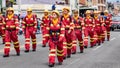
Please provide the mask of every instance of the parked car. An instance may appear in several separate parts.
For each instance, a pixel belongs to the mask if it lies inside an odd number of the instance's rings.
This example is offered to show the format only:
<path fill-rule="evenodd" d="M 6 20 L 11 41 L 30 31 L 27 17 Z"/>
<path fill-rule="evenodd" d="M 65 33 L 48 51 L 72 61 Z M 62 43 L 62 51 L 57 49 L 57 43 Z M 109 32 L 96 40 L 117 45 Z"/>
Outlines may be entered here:
<path fill-rule="evenodd" d="M 116 29 L 120 29 L 120 16 L 113 16 L 112 19 L 111 25 L 110 29 L 113 31 Z"/>

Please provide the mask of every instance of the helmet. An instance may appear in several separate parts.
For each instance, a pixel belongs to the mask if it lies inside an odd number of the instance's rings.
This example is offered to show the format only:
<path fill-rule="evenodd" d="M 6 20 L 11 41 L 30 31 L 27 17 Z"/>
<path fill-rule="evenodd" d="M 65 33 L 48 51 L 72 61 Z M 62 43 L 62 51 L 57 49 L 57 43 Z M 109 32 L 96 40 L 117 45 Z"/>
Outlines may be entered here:
<path fill-rule="evenodd" d="M 27 8 L 27 11 L 32 11 L 32 8 Z"/>
<path fill-rule="evenodd" d="M 108 13 L 108 10 L 105 10 L 104 13 Z"/>
<path fill-rule="evenodd" d="M 56 13 L 59 17 L 59 12 L 57 10 L 53 10 L 52 13 Z"/>
<path fill-rule="evenodd" d="M 86 14 L 90 14 L 91 12 L 92 11 L 88 10 L 87 9 Z"/>
<path fill-rule="evenodd" d="M 74 10 L 74 14 L 79 12 L 78 11 L 78 10 Z"/>
<path fill-rule="evenodd" d="M 13 11 L 15 10 L 11 7 L 7 8 L 7 11 Z"/>
<path fill-rule="evenodd" d="M 66 10 L 70 11 L 71 10 L 67 7 L 65 7 L 64 6 L 63 11 Z"/>
<path fill-rule="evenodd" d="M 99 12 L 98 11 L 94 11 L 94 14 L 98 14 Z"/>
<path fill-rule="evenodd" d="M 48 10 L 44 10 L 44 14 L 45 12 L 48 13 L 50 12 Z"/>

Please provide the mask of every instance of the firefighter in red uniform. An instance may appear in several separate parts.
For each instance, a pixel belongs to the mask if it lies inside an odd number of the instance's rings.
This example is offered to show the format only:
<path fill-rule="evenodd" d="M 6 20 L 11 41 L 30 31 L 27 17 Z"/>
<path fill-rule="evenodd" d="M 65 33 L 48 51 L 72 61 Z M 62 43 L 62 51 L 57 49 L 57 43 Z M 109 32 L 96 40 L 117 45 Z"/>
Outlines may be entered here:
<path fill-rule="evenodd" d="M 80 53 L 83 53 L 84 48 L 83 44 L 82 33 L 82 25 L 83 21 L 81 17 L 78 16 L 78 10 L 74 10 L 73 22 L 75 26 L 74 29 L 76 37 L 77 40 L 78 38 L 80 49 Z M 76 52 L 76 47 L 78 46 L 73 46 L 72 49 L 74 55 Z"/>
<path fill-rule="evenodd" d="M 48 28 L 47 26 L 48 31 L 47 31 L 49 35 L 49 51 L 50 49 L 49 58 L 49 66 L 52 67 L 53 67 L 55 63 L 55 59 L 56 53 L 57 51 L 57 56 L 59 64 L 60 66 L 62 64 L 63 60 L 63 43 L 64 35 L 65 31 L 64 26 L 61 22 L 59 18 L 59 12 L 56 10 L 55 9 L 52 13 L 51 23 L 50 21 Z"/>
<path fill-rule="evenodd" d="M 76 37 L 75 39 L 74 28 L 74 23 L 72 22 L 72 18 L 69 14 L 69 10 L 70 12 L 69 8 L 65 7 L 67 8 L 63 8 L 63 16 L 61 16 L 61 20 L 65 27 L 65 37 L 67 44 L 67 58 L 70 58 L 71 56 L 71 52 L 72 46 L 76 45 L 76 39 L 75 41 Z M 65 59 L 65 56 L 64 57 Z"/>
<path fill-rule="evenodd" d="M 5 32 L 4 27 L 3 29 L 5 22 L 4 24 L 4 19 L 1 12 L 0 13 L 0 36 L 2 36 L 3 42 L 4 45 L 5 41 Z"/>
<path fill-rule="evenodd" d="M 27 14 L 25 18 L 23 19 L 23 23 L 22 27 L 25 33 L 25 48 L 26 50 L 25 51 L 26 53 L 29 52 L 30 46 L 30 37 L 32 40 L 32 47 L 33 51 L 32 49 L 33 52 L 36 51 L 36 33 L 37 27 L 37 23 L 35 15 L 32 14 L 32 9 L 30 8 L 27 9 Z"/>
<path fill-rule="evenodd" d="M 18 36 L 17 36 L 19 28 L 19 24 L 18 19 L 14 14 L 14 11 L 12 7 L 9 7 L 7 10 L 7 16 L 5 18 L 5 28 L 4 26 L 5 30 L 5 42 L 4 55 L 3 57 L 9 57 L 10 47 L 11 40 L 13 42 L 15 50 L 16 50 L 17 54 L 18 57 L 20 54 L 20 48 L 18 40 Z"/>
<path fill-rule="evenodd" d="M 84 32 L 84 47 L 87 48 L 88 46 L 88 36 L 90 36 L 90 44 L 92 48 L 94 45 L 94 26 L 95 28 L 93 18 L 89 15 L 91 15 L 91 13 L 88 9 L 86 12 L 86 17 L 84 19 L 84 29 L 85 27 Z"/>
<path fill-rule="evenodd" d="M 111 16 L 109 15 L 108 10 L 106 10 L 104 11 L 105 17 L 104 16 L 105 21 L 105 25 L 107 33 L 107 41 L 111 40 L 110 39 L 110 29 L 111 23 L 112 19 L 111 21 Z"/>
<path fill-rule="evenodd" d="M 96 45 L 98 43 L 99 46 L 101 43 L 101 24 L 102 24 L 99 16 L 99 12 L 98 11 L 94 11 L 94 20 L 95 26 L 94 30 L 95 34 L 94 35 L 95 39 L 93 40 L 95 40 L 95 44 L 93 45 Z"/>
<path fill-rule="evenodd" d="M 42 18 L 41 29 L 42 27 L 42 37 L 43 35 L 42 47 L 46 47 L 46 43 L 47 43 L 49 39 L 48 38 L 49 36 L 46 32 L 47 29 L 46 28 L 49 24 L 50 22 L 49 11 L 47 10 L 44 11 L 44 16 Z"/>

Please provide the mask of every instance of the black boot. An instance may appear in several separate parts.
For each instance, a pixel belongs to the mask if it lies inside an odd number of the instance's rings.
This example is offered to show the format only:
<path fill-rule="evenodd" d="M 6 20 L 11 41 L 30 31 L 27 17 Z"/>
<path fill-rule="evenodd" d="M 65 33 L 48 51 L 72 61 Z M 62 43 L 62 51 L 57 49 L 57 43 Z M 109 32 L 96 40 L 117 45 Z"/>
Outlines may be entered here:
<path fill-rule="evenodd" d="M 71 58 L 71 55 L 68 55 L 67 58 Z"/>
<path fill-rule="evenodd" d="M 76 54 L 76 52 L 71 53 L 74 54 Z"/>
<path fill-rule="evenodd" d="M 84 48 L 87 48 L 87 46 L 84 46 Z"/>
<path fill-rule="evenodd" d="M 54 67 L 54 63 L 49 63 L 49 67 Z"/>
<path fill-rule="evenodd" d="M 20 53 L 15 54 L 18 56 L 20 56 Z"/>
<path fill-rule="evenodd" d="M 59 62 L 58 65 L 62 65 L 62 62 Z"/>
<path fill-rule="evenodd" d="M 63 58 L 65 61 L 66 57 L 66 56 L 64 56 Z"/>
<path fill-rule="evenodd" d="M 85 53 L 82 51 L 80 51 L 80 53 Z"/>
<path fill-rule="evenodd" d="M 36 52 L 36 49 L 31 50 L 34 52 Z"/>
<path fill-rule="evenodd" d="M 26 53 L 27 53 L 30 51 L 28 50 L 23 51 Z"/>
<path fill-rule="evenodd" d="M 3 55 L 3 57 L 9 57 L 9 55 Z"/>
<path fill-rule="evenodd" d="M 46 47 L 46 45 L 42 45 L 42 47 Z"/>

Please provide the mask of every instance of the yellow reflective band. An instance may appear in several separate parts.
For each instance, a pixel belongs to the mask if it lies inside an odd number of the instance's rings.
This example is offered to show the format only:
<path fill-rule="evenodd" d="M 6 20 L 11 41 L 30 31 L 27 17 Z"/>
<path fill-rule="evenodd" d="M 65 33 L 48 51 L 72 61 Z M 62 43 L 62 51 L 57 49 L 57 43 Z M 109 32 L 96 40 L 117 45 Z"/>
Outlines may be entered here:
<path fill-rule="evenodd" d="M 84 39 L 84 41 L 88 41 L 88 39 Z"/>
<path fill-rule="evenodd" d="M 57 52 L 61 53 L 65 50 L 58 50 L 57 48 Z"/>
<path fill-rule="evenodd" d="M 37 28 L 37 26 L 34 26 L 34 28 Z"/>
<path fill-rule="evenodd" d="M 65 30 L 65 28 L 61 28 L 61 30 Z"/>
<path fill-rule="evenodd" d="M 66 45 L 70 45 L 71 47 L 72 43 Z"/>
<path fill-rule="evenodd" d="M 5 46 L 5 48 L 10 48 L 10 46 Z"/>
<path fill-rule="evenodd" d="M 57 52 L 57 56 L 63 56 L 63 54 L 58 54 Z"/>
<path fill-rule="evenodd" d="M 73 43 L 76 43 L 78 41 L 73 41 Z"/>
<path fill-rule="evenodd" d="M 78 46 L 75 44 L 71 45 L 74 46 Z"/>
<path fill-rule="evenodd" d="M 49 54 L 49 56 L 57 56 L 54 54 Z"/>
<path fill-rule="evenodd" d="M 50 52 L 55 52 L 56 50 L 57 49 L 54 49 L 50 50 Z"/>
<path fill-rule="evenodd" d="M 63 48 L 67 48 L 65 45 Z"/>
<path fill-rule="evenodd" d="M 36 39 L 32 39 L 32 41 L 36 41 Z"/>
<path fill-rule="evenodd" d="M 67 45 L 67 42 L 63 42 L 63 44 Z"/>
<path fill-rule="evenodd" d="M 22 26 L 22 28 L 25 28 L 25 26 Z"/>
<path fill-rule="evenodd" d="M 32 42 L 32 44 L 36 44 L 36 42 Z"/>
<path fill-rule="evenodd" d="M 5 42 L 6 46 L 8 44 L 9 46 L 10 42 Z"/>
<path fill-rule="evenodd" d="M 13 46 L 16 48 L 19 48 L 18 44 L 17 46 Z"/>
<path fill-rule="evenodd" d="M 30 42 L 25 42 L 26 44 L 30 44 Z"/>
<path fill-rule="evenodd" d="M 15 28 L 15 26 L 10 26 L 10 28 Z"/>
<path fill-rule="evenodd" d="M 68 49 L 71 49 L 72 47 L 73 46 L 69 47 L 67 46 Z"/>
<path fill-rule="evenodd" d="M 50 28 L 48 27 L 45 29 L 50 30 Z"/>
<path fill-rule="evenodd" d="M 26 38 L 25 40 L 30 40 L 30 38 Z"/>
<path fill-rule="evenodd" d="M 60 34 L 60 36 L 64 37 L 64 34 Z"/>
<path fill-rule="evenodd" d="M 27 23 L 23 21 L 22 23 L 25 24 Z"/>
<path fill-rule="evenodd" d="M 43 35 L 44 37 L 49 36 L 51 35 L 48 34 Z"/>
<path fill-rule="evenodd" d="M 19 27 L 16 27 L 16 29 L 19 29 Z"/>
<path fill-rule="evenodd" d="M 18 42 L 13 42 L 14 45 L 15 43 L 15 45 L 20 43 Z"/>
<path fill-rule="evenodd" d="M 15 22 L 15 24 L 19 24 L 19 22 Z"/>

